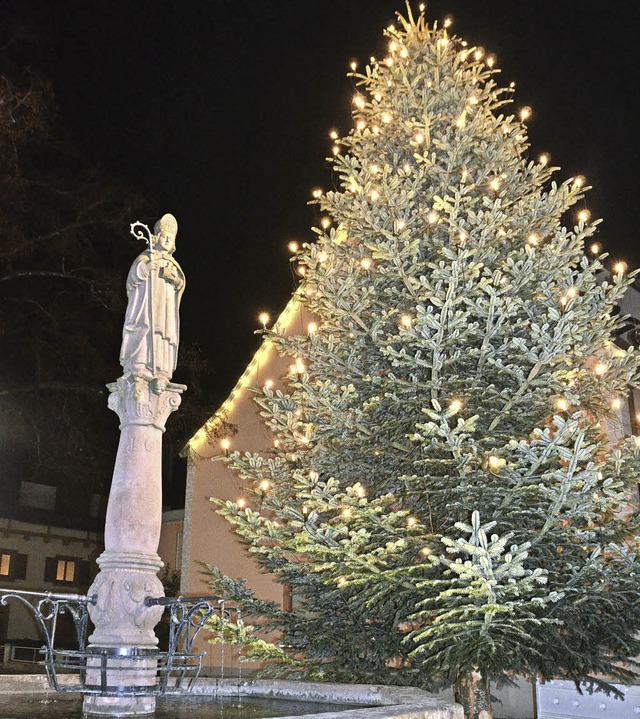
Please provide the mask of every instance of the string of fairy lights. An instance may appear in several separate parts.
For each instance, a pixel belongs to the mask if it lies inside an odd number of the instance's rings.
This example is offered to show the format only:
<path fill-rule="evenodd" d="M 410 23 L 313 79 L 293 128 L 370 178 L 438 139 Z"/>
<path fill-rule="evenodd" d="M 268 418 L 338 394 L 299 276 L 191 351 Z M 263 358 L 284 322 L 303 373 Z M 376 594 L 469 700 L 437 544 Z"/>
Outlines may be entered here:
<path fill-rule="evenodd" d="M 276 348 L 267 335 L 228 397 L 222 405 L 189 442 L 189 449 L 197 454 L 213 429 L 229 416 L 238 401 L 255 383 L 259 368 Z M 258 321 L 264 332 L 286 334 L 300 310 L 305 289 L 305 266 L 299 263 L 295 269 L 301 280 L 289 303 L 269 331 L 270 315 L 265 311 L 259 312 Z M 356 92 L 353 96 L 355 132 L 369 130 L 375 137 L 383 131 L 383 126 L 394 121 L 393 113 L 388 109 L 379 113 L 379 124 L 368 125 L 367 121 L 357 113 L 367 110 L 367 98 L 362 92 Z M 386 33 L 391 39 L 388 46 L 389 54 L 381 63 L 389 68 L 409 58 L 409 54 L 393 24 L 386 27 Z M 609 341 L 605 357 L 597 358 L 588 369 L 598 378 L 602 378 L 612 367 L 617 353 L 622 351 Z M 497 58 L 482 48 L 469 48 L 466 41 L 459 40 L 463 53 L 472 54 L 477 63 L 483 62 L 490 71 L 496 71 Z M 499 475 L 507 465 L 506 458 L 490 454 L 486 459 L 486 468 L 491 474 Z M 479 102 L 478 93 L 470 94 L 467 106 L 454 122 L 458 128 L 465 127 L 469 113 Z M 580 292 L 579 287 L 569 286 L 558 299 L 561 309 L 567 309 Z M 500 193 L 505 178 L 505 173 L 497 173 L 487 177 L 487 186 L 492 193 Z M 339 131 L 334 128 L 329 131 L 332 158 L 337 158 L 342 152 Z M 583 206 L 576 212 L 577 228 L 581 232 L 591 219 L 591 212 Z M 594 241 L 587 248 L 590 255 L 602 263 L 607 256 L 600 242 Z M 609 270 L 615 277 L 625 275 L 628 269 L 626 261 L 618 260 L 610 263 Z M 453 16 L 447 14 L 442 23 L 445 33 L 437 41 L 444 47 L 452 41 L 445 32 L 454 24 Z M 455 398 L 449 404 L 446 411 L 448 418 L 457 415 L 464 409 L 463 399 Z M 563 396 L 554 400 L 557 412 L 570 413 L 577 409 Z M 289 374 L 302 375 L 308 370 L 301 357 L 297 358 L 289 367 Z M 539 232 L 531 231 L 526 238 L 526 244 L 533 250 L 541 245 L 543 238 Z M 516 113 L 522 125 L 533 117 L 533 109 L 525 105 Z M 399 319 L 399 327 L 410 331 L 416 319 L 404 312 Z M 569 180 L 574 190 L 579 191 L 586 187 L 586 178 L 580 175 Z M 425 215 L 429 225 L 436 225 L 441 219 L 439 211 L 432 209 Z M 231 437 L 224 437 L 218 441 L 223 454 L 227 455 L 232 449 Z M 359 263 L 362 270 L 369 273 L 376 265 L 370 257 L 363 257 Z M 416 132 L 410 140 L 417 146 L 423 146 L 428 140 L 424 132 Z M 610 402 L 610 408 L 615 412 L 621 412 L 624 401 L 616 395 Z M 288 247 L 294 261 L 302 249 L 297 241 L 290 241 Z M 551 161 L 551 155 L 546 151 L 537 156 L 539 166 L 547 167 Z M 322 216 L 319 220 L 320 227 L 326 232 L 332 227 L 332 217 Z M 266 479 L 258 484 L 258 489 L 263 495 L 271 489 L 271 485 Z M 380 190 L 375 188 L 369 192 L 369 198 L 373 203 L 381 199 Z M 318 332 L 318 322 L 310 321 L 306 332 L 311 336 Z M 314 200 L 319 201 L 325 192 L 320 188 L 314 188 L 310 194 Z M 400 217 L 393 226 L 396 232 L 404 231 L 406 221 Z M 364 498 L 366 494 L 364 487 L 359 484 L 353 487 L 357 497 Z M 420 524 L 415 517 L 407 517 L 406 524 L 410 530 Z M 368 169 L 373 176 L 382 174 L 382 168 L 372 163 Z M 344 521 L 351 519 L 352 510 L 345 506 L 340 514 Z M 375 57 L 371 57 L 367 73 L 375 71 L 379 64 Z M 242 497 L 235 502 L 239 509 L 247 508 L 247 500 Z M 263 382 L 264 389 L 273 390 L 274 380 L 268 379 Z M 465 168 L 460 176 L 463 183 L 470 179 L 470 172 Z M 423 547 L 419 552 L 426 558 L 432 551 L 431 547 Z M 516 142 L 523 142 L 526 136 L 519 130 L 515 135 Z M 349 67 L 352 74 L 358 71 L 357 61 L 351 61 Z M 401 168 L 407 176 L 412 172 L 412 167 L 407 163 Z M 348 584 L 345 576 L 337 579 L 339 588 Z M 309 473 L 311 481 L 317 480 L 319 474 L 312 469 Z M 505 135 L 512 132 L 512 128 L 507 123 L 502 128 Z M 427 6 L 421 3 L 418 7 L 422 19 Z M 280 446 L 280 440 L 275 438 L 272 447 L 277 450 Z M 359 189 L 354 179 L 350 189 L 353 193 Z M 307 445 L 310 439 L 300 436 L 300 442 Z M 635 436 L 635 444 L 640 450 L 640 436 Z M 460 240 L 466 239 L 466 232 L 460 229 Z M 500 229 L 499 236 L 507 237 L 508 233 Z M 511 92 L 516 88 L 513 82 L 507 87 Z M 303 505 L 302 512 L 306 515 L 309 509 Z M 640 412 L 635 418 L 640 425 Z M 375 95 L 374 99 L 380 101 L 380 95 Z M 317 258 L 322 262 L 327 256 Z"/>

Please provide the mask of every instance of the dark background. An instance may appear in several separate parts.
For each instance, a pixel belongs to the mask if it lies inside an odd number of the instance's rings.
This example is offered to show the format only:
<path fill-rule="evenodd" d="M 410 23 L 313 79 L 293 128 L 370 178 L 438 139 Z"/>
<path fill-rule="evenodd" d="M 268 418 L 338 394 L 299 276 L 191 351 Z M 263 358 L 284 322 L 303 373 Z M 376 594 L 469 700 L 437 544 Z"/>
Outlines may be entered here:
<path fill-rule="evenodd" d="M 371 55 L 384 57 L 386 44 L 380 32 L 405 5 L 397 0 L 350 0 L 246 2 L 223 0 L 64 2 L 5 2 L 3 13 L 29 21 L 39 34 L 39 50 L 27 59 L 52 80 L 61 116 L 74 142 L 116 182 L 125 183 L 152 200 L 161 212 L 175 213 L 180 226 L 176 256 L 188 277 L 182 312 L 182 337 L 199 344 L 209 358 L 211 373 L 207 388 L 212 412 L 234 384 L 259 341 L 254 335 L 260 310 L 277 316 L 295 287 L 286 243 L 310 239 L 315 209 L 307 205 L 313 187 L 331 185 L 325 158 L 331 149 L 327 131 L 334 127 L 346 134 L 350 127 L 351 80 L 345 77 L 350 59 L 359 58 L 361 68 Z M 639 12 L 632 0 L 618 2 L 551 0 L 474 2 L 470 0 L 431 1 L 426 12 L 431 21 L 453 13 L 455 33 L 496 54 L 504 83 L 517 81 L 516 106 L 530 105 L 535 113 L 529 123 L 533 157 L 546 150 L 561 168 L 560 179 L 583 173 L 592 187 L 587 203 L 594 215 L 604 217 L 599 239 L 612 254 L 637 265 L 640 254 L 636 237 L 639 87 L 640 81 L 635 37 Z M 123 234 L 135 218 L 152 224 L 157 217 L 122 217 Z M 127 268 L 134 256 L 121 258 Z M 120 369 L 114 356 L 114 378 Z"/>

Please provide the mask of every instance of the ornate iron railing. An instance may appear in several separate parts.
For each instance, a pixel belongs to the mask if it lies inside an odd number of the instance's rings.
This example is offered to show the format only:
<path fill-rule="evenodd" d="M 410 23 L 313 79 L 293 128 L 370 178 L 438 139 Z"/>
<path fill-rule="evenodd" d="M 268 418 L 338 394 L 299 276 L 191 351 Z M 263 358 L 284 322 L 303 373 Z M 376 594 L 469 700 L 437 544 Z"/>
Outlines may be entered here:
<path fill-rule="evenodd" d="M 42 661 L 50 687 L 57 692 L 79 692 L 104 696 L 116 696 L 182 694 L 190 691 L 201 670 L 204 653 L 192 653 L 193 644 L 200 631 L 214 614 L 225 623 L 238 610 L 225 608 L 223 600 L 216 596 L 188 597 L 145 597 L 145 606 L 163 606 L 169 610 L 169 634 L 167 651 L 129 647 L 87 647 L 88 606 L 96 603 L 96 596 L 32 592 L 0 588 L 0 605 L 6 605 L 13 600 L 25 607 L 36 621 L 44 641 L 41 651 L 43 657 Z M 58 621 L 61 615 L 69 615 L 73 620 L 77 649 L 56 648 Z M 142 686 L 132 684 L 132 678 L 139 667 L 155 675 L 155 682 Z M 60 681 L 60 674 L 77 675 L 77 681 Z"/>

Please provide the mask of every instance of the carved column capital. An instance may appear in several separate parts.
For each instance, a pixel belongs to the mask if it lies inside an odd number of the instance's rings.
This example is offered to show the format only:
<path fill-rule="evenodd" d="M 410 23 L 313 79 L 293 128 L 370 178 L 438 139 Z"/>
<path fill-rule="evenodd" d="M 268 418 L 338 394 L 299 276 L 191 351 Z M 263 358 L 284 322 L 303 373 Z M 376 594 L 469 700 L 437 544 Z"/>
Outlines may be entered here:
<path fill-rule="evenodd" d="M 129 375 L 121 377 L 116 381 L 107 385 L 110 392 L 108 403 L 109 408 L 118 414 L 121 422 L 120 428 L 131 426 L 152 426 L 164 432 L 167 419 L 171 413 L 177 410 L 181 402 L 181 395 L 186 389 L 185 385 L 168 382 L 164 383 L 157 379 L 149 379 L 142 377 Z"/>

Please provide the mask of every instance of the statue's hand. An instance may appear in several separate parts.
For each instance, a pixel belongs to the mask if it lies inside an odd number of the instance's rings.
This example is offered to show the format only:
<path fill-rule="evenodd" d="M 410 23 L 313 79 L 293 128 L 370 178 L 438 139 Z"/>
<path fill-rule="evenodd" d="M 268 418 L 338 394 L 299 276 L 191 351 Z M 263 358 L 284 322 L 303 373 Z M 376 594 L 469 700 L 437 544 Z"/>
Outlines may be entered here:
<path fill-rule="evenodd" d="M 159 274 L 164 279 L 173 285 L 178 288 L 182 285 L 182 280 L 171 263 L 167 261 L 167 264 L 162 267 Z"/>

